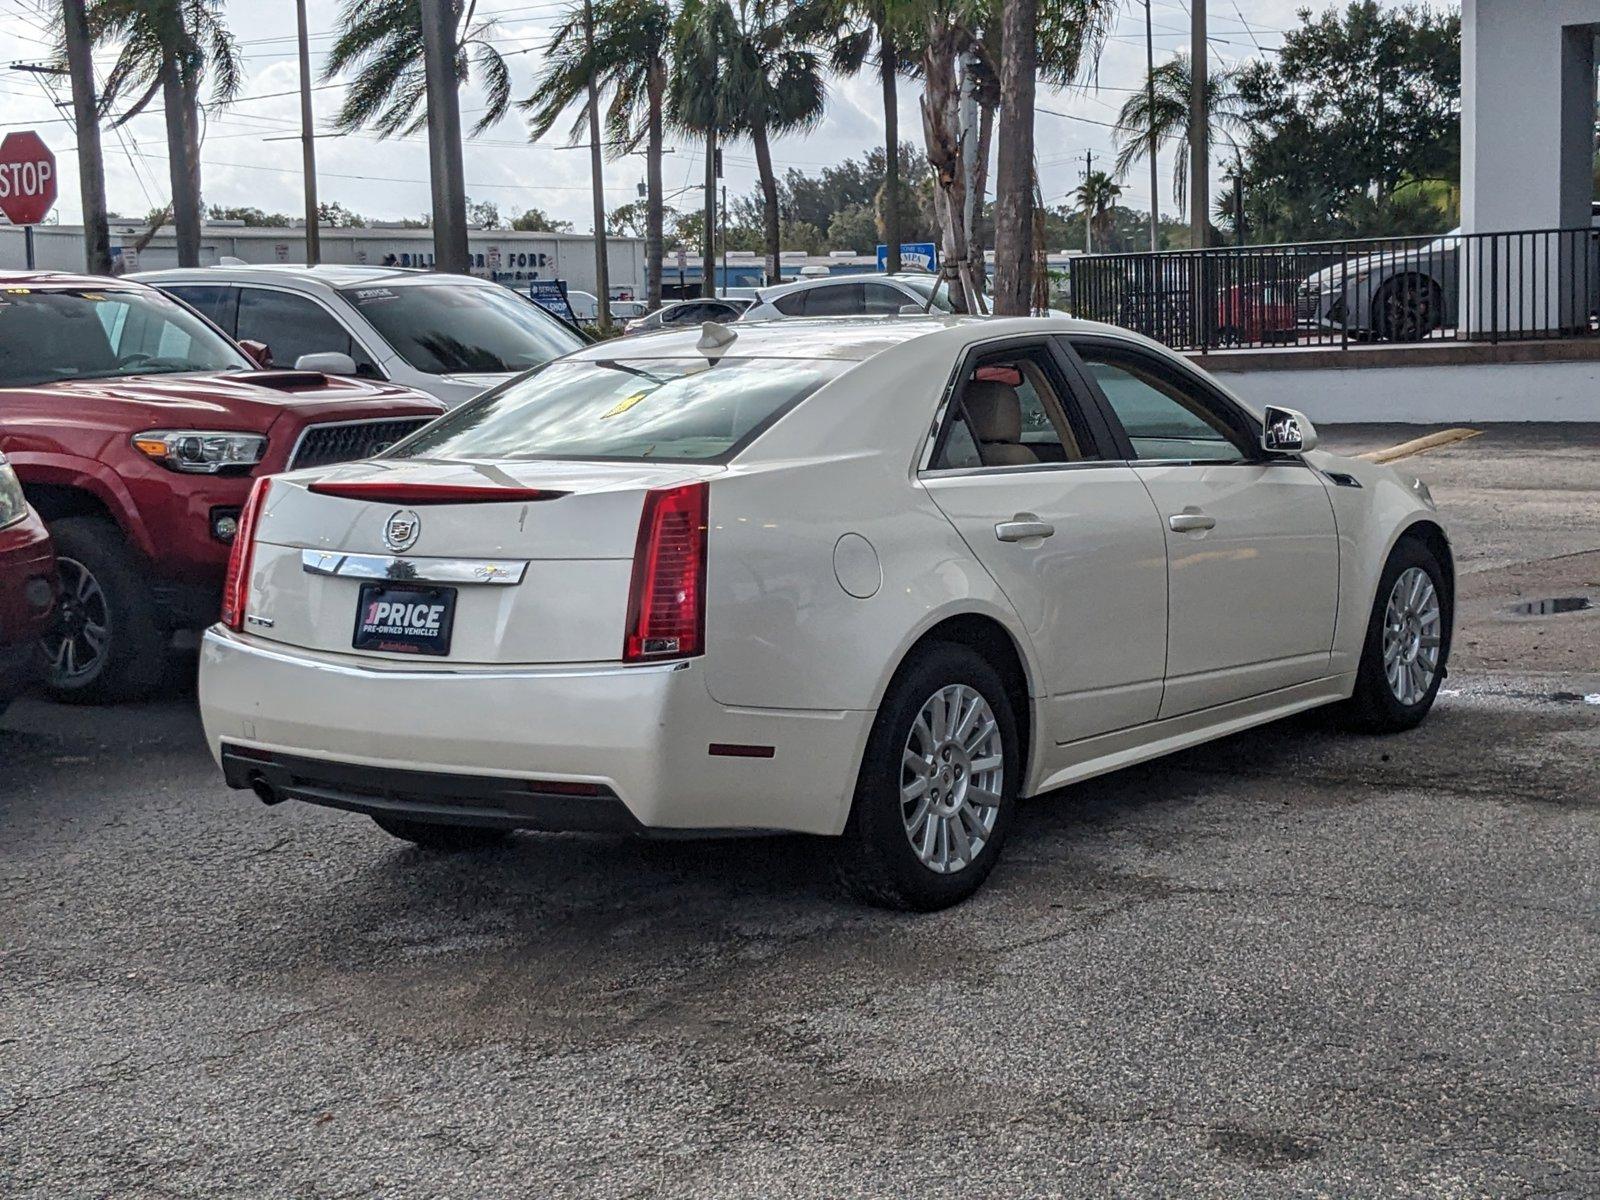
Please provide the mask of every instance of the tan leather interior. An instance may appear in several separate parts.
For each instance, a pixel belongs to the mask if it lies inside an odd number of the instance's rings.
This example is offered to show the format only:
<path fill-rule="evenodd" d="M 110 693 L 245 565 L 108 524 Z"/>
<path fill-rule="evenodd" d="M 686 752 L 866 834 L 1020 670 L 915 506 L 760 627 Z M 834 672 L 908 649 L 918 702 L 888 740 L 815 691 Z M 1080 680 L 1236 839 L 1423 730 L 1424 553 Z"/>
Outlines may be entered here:
<path fill-rule="evenodd" d="M 1037 454 L 1021 443 L 1022 423 L 1021 405 L 1016 389 L 1006 384 L 987 379 L 972 379 L 967 386 L 963 399 L 971 431 L 977 440 L 984 465 L 991 466 L 1022 465 L 1038 463 Z"/>

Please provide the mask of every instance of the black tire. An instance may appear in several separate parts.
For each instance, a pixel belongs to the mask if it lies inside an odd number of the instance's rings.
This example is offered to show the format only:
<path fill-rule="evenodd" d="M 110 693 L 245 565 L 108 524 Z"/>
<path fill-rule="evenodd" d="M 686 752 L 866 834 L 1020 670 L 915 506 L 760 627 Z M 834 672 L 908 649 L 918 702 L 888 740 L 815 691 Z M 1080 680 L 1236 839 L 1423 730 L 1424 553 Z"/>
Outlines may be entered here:
<path fill-rule="evenodd" d="M 835 847 L 836 872 L 844 887 L 864 902 L 892 909 L 926 911 L 942 909 L 965 899 L 980 887 L 999 858 L 1015 812 L 1023 765 L 1015 716 L 1007 688 L 997 671 L 977 651 L 962 645 L 936 643 L 903 666 L 891 684 L 870 731 L 848 822 Z M 993 824 L 987 837 L 964 865 L 946 874 L 925 865 L 911 841 L 902 807 L 903 760 L 911 732 L 925 704 L 942 689 L 960 684 L 976 691 L 988 705 L 998 728 L 1003 760 L 1000 786 Z M 952 819 L 961 826 L 961 838 L 967 838 L 970 828 L 958 811 Z"/>
<path fill-rule="evenodd" d="M 1444 571 L 1433 553 L 1418 539 L 1406 536 L 1396 545 L 1382 573 L 1371 610 L 1354 692 L 1342 711 L 1348 727 L 1368 733 L 1390 733 L 1408 730 L 1420 724 L 1430 711 L 1446 673 L 1453 626 L 1453 598 Z M 1384 651 L 1385 618 L 1391 593 L 1402 574 L 1415 567 L 1426 573 L 1435 591 L 1441 610 L 1439 656 L 1432 680 L 1419 699 L 1405 704 L 1392 689 L 1385 670 Z"/>
<path fill-rule="evenodd" d="M 1377 335 L 1384 340 L 1398 342 L 1412 342 L 1422 340 L 1443 325 L 1443 295 L 1439 285 L 1431 276 L 1403 275 L 1383 282 L 1374 297 L 1372 316 L 1373 327 Z"/>
<path fill-rule="evenodd" d="M 63 592 L 55 628 L 44 638 L 49 665 L 45 689 L 56 700 L 71 703 L 96 704 L 142 697 L 159 687 L 165 677 L 168 636 L 160 621 L 155 601 L 144 581 L 144 566 L 114 521 L 99 517 L 68 517 L 51 522 L 49 527 L 63 575 Z M 60 652 L 62 639 L 74 633 L 87 613 L 95 615 L 106 630 L 103 649 L 85 666 L 74 651 L 73 664 L 83 669 L 69 671 Z M 86 603 L 73 593 L 81 570 L 91 579 L 100 599 Z M 88 644 L 80 637 L 76 645 L 81 648 Z"/>
<path fill-rule="evenodd" d="M 487 827 L 441 824 L 374 815 L 372 819 L 379 828 L 392 836 L 412 843 L 424 850 L 435 853 L 454 853 L 475 851 L 500 845 L 510 837 L 510 830 Z"/>

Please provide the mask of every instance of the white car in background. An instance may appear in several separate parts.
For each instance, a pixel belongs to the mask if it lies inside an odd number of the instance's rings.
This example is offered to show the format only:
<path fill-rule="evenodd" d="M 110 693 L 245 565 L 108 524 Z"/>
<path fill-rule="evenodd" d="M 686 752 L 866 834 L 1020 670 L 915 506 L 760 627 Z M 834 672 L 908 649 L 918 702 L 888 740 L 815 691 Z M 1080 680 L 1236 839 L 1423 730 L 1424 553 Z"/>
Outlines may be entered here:
<path fill-rule="evenodd" d="M 750 321 L 809 316 L 895 316 L 910 306 L 930 310 L 937 314 L 951 312 L 948 290 L 938 276 L 922 273 L 903 273 L 894 275 L 862 274 L 814 278 L 758 289 L 758 297 L 740 319 Z"/>
<path fill-rule="evenodd" d="M 699 325 L 707 321 L 726 323 L 736 320 L 755 302 L 751 298 L 696 298 L 669 302 L 654 311 L 626 322 L 625 333 L 636 334 Z"/>
<path fill-rule="evenodd" d="M 243 264 L 139 273 L 131 277 L 187 302 L 234 339 L 266 343 L 273 366 L 391 381 L 428 392 L 453 407 L 515 375 L 587 344 L 571 327 L 515 291 L 486 279 L 386 267 L 322 265 L 315 267 Z"/>
<path fill-rule="evenodd" d="M 782 322 L 666 332 L 588 347 L 447 415 L 370 461 L 261 479 L 241 518 L 222 622 L 204 636 L 199 695 L 208 742 L 231 787 L 368 814 L 387 832 L 431 849 L 470 849 L 522 828 L 670 833 L 789 830 L 834 837 L 841 876 L 860 896 L 886 905 L 932 910 L 970 895 L 997 861 L 1019 799 L 1320 705 L 1342 703 L 1355 724 L 1386 732 L 1414 727 L 1431 708 L 1450 650 L 1454 576 L 1450 547 L 1425 486 L 1392 468 L 1319 452 L 1311 423 L 1288 409 L 1258 417 L 1210 377 L 1154 341 L 1072 319 L 899 319 Z"/>
<path fill-rule="evenodd" d="M 599 302 L 595 294 L 579 290 L 567 290 L 566 298 L 575 320 L 589 325 L 598 320 Z M 643 316 L 649 310 L 645 302 L 634 300 L 613 300 L 608 304 L 613 321 L 620 323 Z"/>

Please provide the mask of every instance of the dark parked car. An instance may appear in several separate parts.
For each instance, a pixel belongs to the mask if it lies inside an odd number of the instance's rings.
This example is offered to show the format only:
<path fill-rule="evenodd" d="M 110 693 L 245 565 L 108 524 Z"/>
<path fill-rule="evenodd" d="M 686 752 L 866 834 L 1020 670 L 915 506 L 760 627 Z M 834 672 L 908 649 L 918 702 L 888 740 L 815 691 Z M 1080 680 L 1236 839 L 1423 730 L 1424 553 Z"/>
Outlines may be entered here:
<path fill-rule="evenodd" d="M 49 535 L 42 521 L 26 502 L 21 485 L 4 455 L 0 453 L 0 714 L 4 713 L 11 700 L 43 678 L 45 661 L 41 639 L 52 618 L 56 594 L 56 565 Z"/>

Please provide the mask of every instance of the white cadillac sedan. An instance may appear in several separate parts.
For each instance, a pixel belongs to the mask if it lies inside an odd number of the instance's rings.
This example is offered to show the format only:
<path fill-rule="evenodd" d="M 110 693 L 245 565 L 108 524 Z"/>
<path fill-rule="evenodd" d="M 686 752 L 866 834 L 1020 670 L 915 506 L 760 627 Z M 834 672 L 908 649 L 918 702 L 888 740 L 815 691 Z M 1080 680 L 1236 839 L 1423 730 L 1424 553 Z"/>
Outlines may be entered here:
<path fill-rule="evenodd" d="M 784 829 L 833 837 L 842 879 L 871 902 L 933 910 L 970 895 L 998 860 L 1019 799 L 1319 705 L 1342 704 L 1354 725 L 1385 732 L 1421 722 L 1446 672 L 1455 578 L 1449 544 L 1425 485 L 1390 468 L 1318 452 L 1311 423 L 1287 409 L 1257 416 L 1185 359 L 1129 332 L 1070 320 L 917 317 L 713 326 L 590 346 L 477 398 L 369 461 L 261 479 L 242 518 L 221 621 L 204 638 L 200 699 L 209 743 L 231 787 L 368 814 L 387 832 L 434 850 L 480 847 L 515 830 L 623 830 L 663 835 Z"/>

